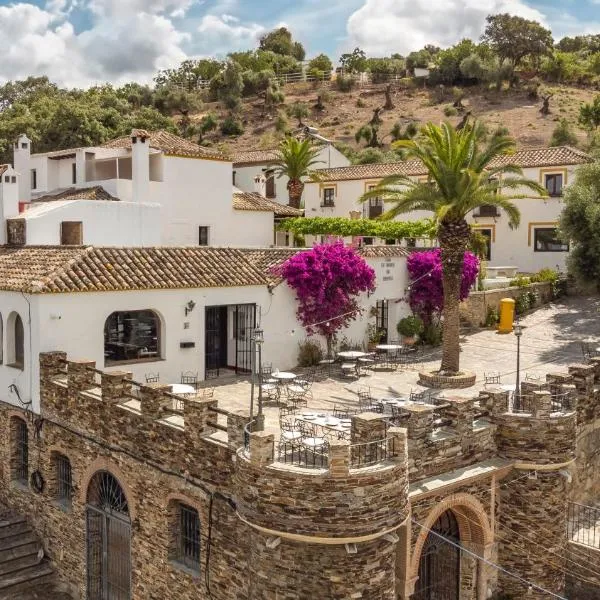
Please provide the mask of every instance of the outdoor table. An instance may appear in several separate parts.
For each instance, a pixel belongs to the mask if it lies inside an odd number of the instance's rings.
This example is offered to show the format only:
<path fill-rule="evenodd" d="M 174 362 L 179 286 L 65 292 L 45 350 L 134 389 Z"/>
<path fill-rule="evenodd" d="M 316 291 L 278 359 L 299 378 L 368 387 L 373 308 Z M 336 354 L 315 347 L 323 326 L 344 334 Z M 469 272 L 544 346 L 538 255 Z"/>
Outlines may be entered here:
<path fill-rule="evenodd" d="M 194 394 L 196 391 L 192 385 L 177 383 L 175 384 L 169 384 L 171 388 L 171 393 L 178 395 Z"/>
<path fill-rule="evenodd" d="M 351 430 L 351 419 L 341 419 L 328 414 L 309 412 L 305 412 L 295 416 L 296 419 L 322 428 L 331 430 L 340 433 L 349 435 Z"/>
<path fill-rule="evenodd" d="M 343 351 L 338 353 L 338 356 L 345 359 L 356 360 L 356 359 L 368 356 L 368 353 L 367 353 L 360 351 Z"/>
<path fill-rule="evenodd" d="M 295 379 L 296 379 L 297 375 L 291 372 L 280 371 L 276 371 L 271 373 L 271 377 L 283 383 L 291 381 Z"/>
<path fill-rule="evenodd" d="M 403 346 L 398 344 L 381 344 L 376 346 L 377 351 L 378 350 L 385 351 L 395 351 L 400 350 L 404 347 Z"/>

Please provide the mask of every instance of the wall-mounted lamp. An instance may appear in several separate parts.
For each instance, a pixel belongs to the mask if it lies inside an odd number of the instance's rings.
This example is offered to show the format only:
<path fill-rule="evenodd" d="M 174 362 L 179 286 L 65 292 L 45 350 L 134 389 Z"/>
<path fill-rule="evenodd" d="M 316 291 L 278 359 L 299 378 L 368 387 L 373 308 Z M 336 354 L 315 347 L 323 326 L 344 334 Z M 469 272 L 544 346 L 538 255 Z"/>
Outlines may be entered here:
<path fill-rule="evenodd" d="M 186 317 L 190 312 L 192 312 L 196 305 L 195 301 L 191 300 L 186 304 L 185 309 L 185 313 Z"/>

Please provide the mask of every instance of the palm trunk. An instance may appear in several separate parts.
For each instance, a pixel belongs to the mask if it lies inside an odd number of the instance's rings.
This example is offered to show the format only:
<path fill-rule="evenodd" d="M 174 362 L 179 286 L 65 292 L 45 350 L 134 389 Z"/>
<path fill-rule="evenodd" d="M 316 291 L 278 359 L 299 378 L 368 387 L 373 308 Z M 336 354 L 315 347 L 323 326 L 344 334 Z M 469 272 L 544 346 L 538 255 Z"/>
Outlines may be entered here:
<path fill-rule="evenodd" d="M 300 208 L 301 200 L 304 187 L 304 183 L 298 179 L 290 179 L 287 185 L 289 201 L 288 199 L 288 206 L 296 208 Z"/>
<path fill-rule="evenodd" d="M 460 293 L 464 256 L 468 243 L 470 232 L 469 226 L 464 219 L 446 219 L 440 224 L 438 235 L 441 248 L 442 273 L 444 298 L 443 319 L 443 338 L 441 371 L 447 374 L 458 374 L 460 366 L 460 320 L 459 315 Z"/>

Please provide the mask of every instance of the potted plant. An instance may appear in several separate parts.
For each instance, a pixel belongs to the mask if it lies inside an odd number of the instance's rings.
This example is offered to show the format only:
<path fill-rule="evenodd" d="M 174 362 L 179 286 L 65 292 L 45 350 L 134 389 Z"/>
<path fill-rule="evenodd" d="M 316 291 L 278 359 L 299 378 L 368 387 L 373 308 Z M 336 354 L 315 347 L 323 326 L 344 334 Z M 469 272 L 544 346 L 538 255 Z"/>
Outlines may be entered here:
<path fill-rule="evenodd" d="M 375 351 L 376 347 L 380 342 L 385 332 L 383 329 L 379 328 L 374 324 L 371 323 L 367 325 L 368 349 L 370 351 Z"/>
<path fill-rule="evenodd" d="M 397 323 L 397 331 L 402 337 L 403 344 L 412 345 L 416 342 L 417 336 L 423 332 L 424 325 L 422 320 L 417 315 L 410 315 L 403 318 Z"/>

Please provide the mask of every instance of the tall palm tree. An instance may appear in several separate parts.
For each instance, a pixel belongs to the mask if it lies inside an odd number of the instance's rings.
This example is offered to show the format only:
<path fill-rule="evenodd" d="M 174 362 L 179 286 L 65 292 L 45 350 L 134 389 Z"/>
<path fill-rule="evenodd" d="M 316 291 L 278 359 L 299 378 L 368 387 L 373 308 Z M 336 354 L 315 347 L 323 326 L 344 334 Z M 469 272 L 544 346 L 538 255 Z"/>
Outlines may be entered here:
<path fill-rule="evenodd" d="M 287 185 L 289 198 L 288 205 L 295 208 L 300 208 L 301 201 L 304 185 L 302 178 L 307 176 L 313 166 L 320 162 L 316 158 L 319 150 L 312 146 L 310 139 L 299 140 L 295 137 L 291 136 L 281 142 L 279 150 L 280 157 L 276 163 L 274 171 L 279 178 L 285 175 L 289 179 Z"/>
<path fill-rule="evenodd" d="M 505 209 L 511 228 L 519 225 L 520 213 L 512 200 L 528 197 L 523 187 L 543 196 L 548 192 L 537 183 L 523 177 L 522 170 L 507 159 L 499 158 L 514 153 L 515 141 L 506 135 L 495 136 L 484 146 L 476 123 L 469 123 L 458 132 L 448 122 L 438 126 L 428 123 L 416 139 L 397 141 L 395 146 L 406 150 L 408 157 L 421 160 L 428 174 L 428 182 L 416 182 L 403 175 L 385 177 L 376 188 L 361 197 L 361 202 L 379 196 L 392 205 L 381 218 L 392 219 L 399 215 L 419 210 L 432 211 L 437 223 L 437 235 L 441 250 L 444 301 L 443 316 L 443 340 L 441 374 L 453 375 L 459 373 L 459 303 L 464 253 L 469 243 L 470 227 L 466 220 L 466 214 L 483 205 L 492 205 Z"/>

